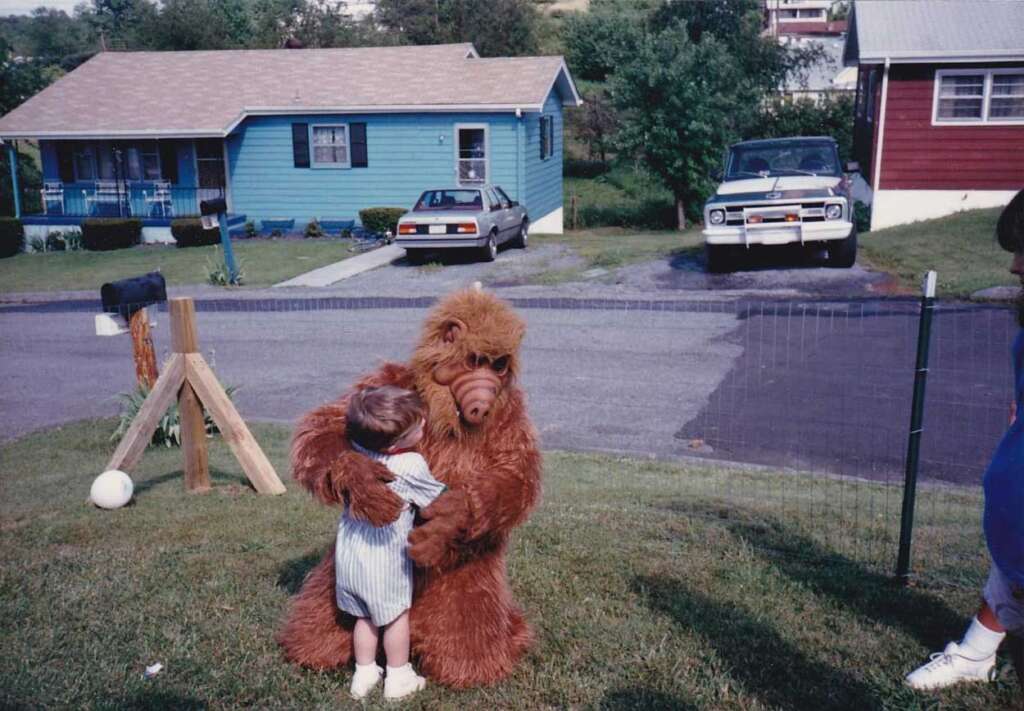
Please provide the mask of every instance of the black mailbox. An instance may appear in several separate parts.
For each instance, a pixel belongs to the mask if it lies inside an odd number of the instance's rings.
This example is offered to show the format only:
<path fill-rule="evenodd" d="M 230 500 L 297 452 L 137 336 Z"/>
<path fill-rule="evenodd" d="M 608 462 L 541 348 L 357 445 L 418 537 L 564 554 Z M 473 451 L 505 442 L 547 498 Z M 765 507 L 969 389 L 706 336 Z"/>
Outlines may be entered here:
<path fill-rule="evenodd" d="M 104 284 L 101 288 L 101 296 L 103 311 L 109 313 L 117 313 L 127 319 L 138 310 L 154 303 L 167 301 L 165 279 L 160 272 L 152 272 L 145 275 Z"/>
<path fill-rule="evenodd" d="M 223 198 L 216 198 L 218 199 L 206 200 L 201 201 L 200 206 L 201 215 L 214 215 L 227 212 L 226 200 Z"/>

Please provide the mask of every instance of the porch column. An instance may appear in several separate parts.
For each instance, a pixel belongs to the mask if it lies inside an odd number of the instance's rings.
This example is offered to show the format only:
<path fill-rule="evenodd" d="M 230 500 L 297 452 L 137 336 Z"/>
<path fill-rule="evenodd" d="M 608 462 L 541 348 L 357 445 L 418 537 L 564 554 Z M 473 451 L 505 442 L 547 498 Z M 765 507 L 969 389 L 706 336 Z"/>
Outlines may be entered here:
<path fill-rule="evenodd" d="M 20 219 L 21 215 L 20 194 L 20 189 L 17 170 L 17 155 L 13 142 L 8 142 L 6 145 L 8 153 L 11 176 L 15 217 Z"/>

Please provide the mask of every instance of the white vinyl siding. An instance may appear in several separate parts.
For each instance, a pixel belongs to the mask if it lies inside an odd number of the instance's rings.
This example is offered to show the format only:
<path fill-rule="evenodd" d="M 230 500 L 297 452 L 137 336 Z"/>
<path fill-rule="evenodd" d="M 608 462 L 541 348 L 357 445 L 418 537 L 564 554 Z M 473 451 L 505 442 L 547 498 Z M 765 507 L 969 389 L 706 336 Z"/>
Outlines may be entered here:
<path fill-rule="evenodd" d="M 940 70 L 936 72 L 933 114 L 933 124 L 951 124 L 974 125 L 1014 123 L 1024 123 L 1024 69 L 976 69 L 972 70 Z"/>

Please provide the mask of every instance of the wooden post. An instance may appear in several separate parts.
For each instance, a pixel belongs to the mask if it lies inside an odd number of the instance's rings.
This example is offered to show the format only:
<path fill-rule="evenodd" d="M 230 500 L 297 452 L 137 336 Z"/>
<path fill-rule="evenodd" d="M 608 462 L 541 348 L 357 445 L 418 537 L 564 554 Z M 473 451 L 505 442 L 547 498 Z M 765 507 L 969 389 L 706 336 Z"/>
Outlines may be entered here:
<path fill-rule="evenodd" d="M 570 199 L 571 227 L 572 231 L 577 229 L 578 216 L 577 205 L 577 197 L 575 193 L 572 193 Z"/>
<path fill-rule="evenodd" d="M 131 315 L 129 321 L 129 328 L 132 342 L 133 356 L 137 380 L 140 384 L 145 386 L 147 390 L 152 390 L 158 377 L 157 365 L 148 315 L 146 308 L 141 308 Z"/>
<path fill-rule="evenodd" d="M 205 420 L 203 408 L 195 391 L 186 376 L 178 396 L 181 430 L 181 442 L 185 457 L 185 486 L 187 491 L 197 493 L 208 491 L 210 486 Z M 170 300 L 170 310 L 172 341 L 172 348 L 176 354 L 186 355 L 198 352 L 197 335 L 195 320 L 194 302 L 190 299 L 175 298 Z"/>

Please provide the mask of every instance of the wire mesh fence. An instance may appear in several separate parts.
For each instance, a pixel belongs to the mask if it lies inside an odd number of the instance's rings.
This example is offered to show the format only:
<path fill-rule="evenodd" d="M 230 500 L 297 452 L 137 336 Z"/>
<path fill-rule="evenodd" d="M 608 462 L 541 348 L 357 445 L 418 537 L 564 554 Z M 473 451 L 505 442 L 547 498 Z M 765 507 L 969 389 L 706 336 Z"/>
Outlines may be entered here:
<path fill-rule="evenodd" d="M 815 533 L 837 553 L 890 573 L 896 557 L 919 310 L 916 300 L 814 301 L 785 300 L 743 301 L 532 298 L 512 300 L 528 323 L 521 378 L 544 448 L 672 459 L 690 457 L 675 492 L 709 504 L 702 511 L 754 510 Z M 253 298 L 243 292 L 235 298 L 196 300 L 200 349 L 224 385 L 237 387 L 234 399 L 244 417 L 290 425 L 308 409 L 335 397 L 383 360 L 405 361 L 411 353 L 432 298 Z M 915 541 L 947 553 L 913 566 L 916 574 L 956 578 L 957 560 L 985 555 L 980 526 L 982 472 L 1008 421 L 1012 382 L 1009 349 L 1017 325 L 1006 307 L 941 302 L 936 311 L 925 411 Z M 0 399 L 8 435 L 82 417 L 116 414 L 115 395 L 135 387 L 129 346 L 124 338 L 97 338 L 92 330 L 96 301 L 6 307 L 0 313 L 1 349 L 7 375 L 31 373 L 32 379 L 5 378 Z M 163 361 L 172 349 L 165 304 L 150 307 L 157 360 Z"/>

